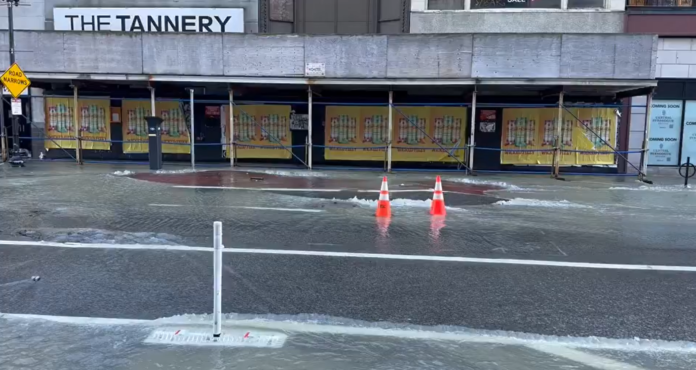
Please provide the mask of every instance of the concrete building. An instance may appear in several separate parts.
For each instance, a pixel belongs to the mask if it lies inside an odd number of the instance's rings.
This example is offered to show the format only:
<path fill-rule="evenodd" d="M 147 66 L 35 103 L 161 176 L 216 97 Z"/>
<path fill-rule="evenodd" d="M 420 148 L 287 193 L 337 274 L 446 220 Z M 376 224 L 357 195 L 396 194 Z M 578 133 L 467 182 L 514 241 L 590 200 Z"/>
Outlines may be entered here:
<path fill-rule="evenodd" d="M 656 68 L 657 88 L 653 96 L 652 108 L 649 113 L 645 107 L 647 97 L 636 97 L 631 101 L 630 149 L 635 150 L 641 147 L 645 138 L 645 128 L 646 114 L 649 114 L 649 147 L 648 164 L 653 172 L 663 170 L 670 172 L 677 166 L 686 162 L 688 156 L 692 162 L 696 161 L 696 2 L 689 0 L 630 0 L 627 7 L 626 18 L 626 32 L 638 34 L 650 33 L 659 35 Z"/>
<path fill-rule="evenodd" d="M 48 0 L 31 3 L 42 12 L 17 13 L 17 17 L 33 18 L 16 33 L 16 60 L 33 82 L 24 132 L 41 139 L 28 142 L 35 154 L 48 148 L 48 157 L 82 154 L 85 159 L 146 159 L 146 145 L 141 142 L 145 114 L 165 115 L 172 141 L 164 151 L 167 159 L 186 160 L 191 156 L 187 142 L 196 143 L 196 160 L 227 161 L 232 151 L 237 159 L 283 161 L 307 164 L 358 163 L 399 167 L 419 165 L 451 165 L 462 168 L 473 162 L 475 143 L 478 170 L 509 169 L 501 154 L 537 144 L 546 155 L 554 149 L 550 138 L 561 134 L 553 128 L 541 135 L 542 125 L 558 119 L 560 96 L 569 104 L 609 103 L 642 93 L 654 86 L 658 40 L 652 35 L 616 35 L 618 25 L 609 21 L 622 13 L 612 8 L 576 10 L 583 4 L 597 6 L 594 1 L 543 0 L 550 11 L 535 2 L 532 9 L 474 10 L 488 6 L 477 2 L 397 0 L 333 0 L 133 1 Z M 549 107 L 508 125 L 506 104 L 534 104 Z M 608 139 L 614 123 L 613 112 L 595 127 Z M 8 34 L 0 31 L 0 61 L 8 65 Z M 459 17 L 479 16 L 494 20 L 469 24 L 467 30 L 456 24 Z M 549 166 L 550 156 L 527 159 L 526 167 Z M 492 29 L 488 22 L 518 26 L 507 33 Z M 583 164 L 579 152 L 569 164 Z M 459 4 L 460 10 L 433 10 Z M 504 134 L 513 150 L 505 147 Z M 234 124 L 229 119 L 230 109 L 235 117 Z M 572 124 L 575 118 L 563 116 Z"/>

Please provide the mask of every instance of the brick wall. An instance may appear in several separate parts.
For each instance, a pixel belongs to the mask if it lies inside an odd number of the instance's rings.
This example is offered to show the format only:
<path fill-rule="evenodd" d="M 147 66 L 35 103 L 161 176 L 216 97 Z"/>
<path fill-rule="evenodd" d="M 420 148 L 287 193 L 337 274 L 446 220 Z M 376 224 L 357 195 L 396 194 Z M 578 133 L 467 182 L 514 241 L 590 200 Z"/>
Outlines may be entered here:
<path fill-rule="evenodd" d="M 696 78 L 696 38 L 660 38 L 658 43 L 656 78 Z"/>

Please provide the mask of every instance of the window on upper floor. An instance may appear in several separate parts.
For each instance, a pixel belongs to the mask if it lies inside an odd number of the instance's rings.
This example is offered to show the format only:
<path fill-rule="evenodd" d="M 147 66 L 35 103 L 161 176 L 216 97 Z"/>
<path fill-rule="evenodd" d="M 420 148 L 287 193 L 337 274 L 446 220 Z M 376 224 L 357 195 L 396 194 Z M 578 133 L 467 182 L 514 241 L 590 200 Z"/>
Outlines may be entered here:
<path fill-rule="evenodd" d="M 675 8 L 696 7 L 696 1 L 692 0 L 627 0 L 627 7 L 650 7 L 671 8 Z"/>
<path fill-rule="evenodd" d="M 568 6 L 567 4 L 568 9 L 594 8 L 605 8 L 605 0 L 568 0 Z"/>
<path fill-rule="evenodd" d="M 428 0 L 427 2 L 429 10 L 460 10 L 465 9 L 465 0 Z"/>
<path fill-rule="evenodd" d="M 561 9 L 561 0 L 471 0 L 471 9 L 507 8 L 542 8 Z"/>
<path fill-rule="evenodd" d="M 470 0 L 470 4 L 471 9 L 489 9 L 512 8 L 561 9 L 562 5 L 562 0 Z M 466 9 L 466 0 L 428 0 L 428 10 L 461 10 Z M 567 9 L 596 8 L 605 8 L 605 0 L 568 0 L 567 5 Z M 673 0 L 676 1 L 687 1 L 685 0 Z M 645 1 L 654 1 L 652 0 L 642 0 Z"/>

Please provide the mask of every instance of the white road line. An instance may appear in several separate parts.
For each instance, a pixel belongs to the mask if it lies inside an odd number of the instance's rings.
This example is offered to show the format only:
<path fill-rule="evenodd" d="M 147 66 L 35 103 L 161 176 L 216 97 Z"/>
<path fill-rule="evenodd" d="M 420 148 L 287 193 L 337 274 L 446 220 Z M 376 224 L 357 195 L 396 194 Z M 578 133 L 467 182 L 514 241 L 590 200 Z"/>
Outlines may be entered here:
<path fill-rule="evenodd" d="M 593 368 L 604 370 L 645 370 L 644 368 L 607 358 L 570 348 L 559 346 L 552 346 L 535 344 L 526 346 L 535 350 L 556 356 L 562 357 L 576 362 L 581 363 Z"/>
<path fill-rule="evenodd" d="M 199 205 L 194 205 L 172 204 L 149 204 L 149 206 L 156 207 L 196 207 L 198 206 L 208 208 L 223 208 L 238 209 L 261 210 L 267 210 L 276 211 L 293 212 L 316 213 L 324 212 L 324 210 L 305 209 L 299 208 L 287 208 L 265 207 L 243 206 L 221 206 Z"/>
<path fill-rule="evenodd" d="M 522 333 L 485 330 L 475 330 L 464 328 L 446 331 L 432 330 L 424 326 L 413 329 L 403 328 L 395 324 L 393 328 L 377 326 L 389 324 L 382 323 L 371 326 L 357 326 L 322 324 L 315 322 L 254 318 L 252 319 L 223 319 L 223 328 L 240 327 L 280 331 L 293 334 L 298 333 L 330 334 L 387 337 L 407 339 L 444 340 L 465 342 L 516 345 L 522 345 L 545 352 L 568 358 L 575 355 L 568 347 L 579 348 L 616 350 L 630 352 L 645 352 L 662 351 L 674 353 L 696 353 L 696 342 L 637 339 L 616 339 L 596 337 L 563 337 Z M 209 327 L 212 319 L 207 315 L 193 317 L 181 316 L 151 320 L 63 316 L 5 313 L 0 312 L 0 319 L 15 320 L 37 320 L 76 325 L 137 325 L 155 327 L 170 327 L 178 325 L 189 327 L 205 326 Z M 635 366 L 625 370 L 636 370 Z M 583 360 L 588 361 L 586 356 Z"/>
<path fill-rule="evenodd" d="M 275 191 L 298 192 L 339 192 L 345 189 L 321 189 L 289 188 L 260 188 L 238 187 L 216 186 L 193 186 L 175 185 L 174 188 L 193 189 L 208 189 L 231 190 L 238 190 L 261 191 Z"/>
<path fill-rule="evenodd" d="M 476 263 L 514 265 L 600 269 L 661 271 L 684 272 L 696 272 L 696 266 L 649 265 L 635 264 L 615 264 L 580 262 L 571 262 L 540 260 L 483 258 L 450 256 L 408 255 L 394 254 L 361 253 L 347 252 L 317 251 L 295 250 L 260 249 L 241 248 L 226 248 L 222 251 L 226 253 L 252 254 L 289 255 L 306 256 L 337 257 L 400 260 L 428 261 L 447 262 Z M 193 247 L 178 245 L 152 245 L 130 244 L 101 244 L 79 243 L 66 243 L 35 241 L 16 241 L 0 240 L 0 245 L 17 246 L 15 245 L 49 247 L 96 249 L 162 250 L 189 251 L 199 251 L 212 252 L 212 247 Z"/>
<path fill-rule="evenodd" d="M 30 246 L 65 248 L 88 249 L 114 249 L 137 250 L 158 250 L 181 251 L 195 251 L 212 252 L 213 248 L 203 247 L 195 247 L 176 245 L 156 245 L 134 244 L 106 244 L 70 243 L 49 242 L 41 241 L 14 241 L 0 240 L 0 246 L 5 245 Z"/>

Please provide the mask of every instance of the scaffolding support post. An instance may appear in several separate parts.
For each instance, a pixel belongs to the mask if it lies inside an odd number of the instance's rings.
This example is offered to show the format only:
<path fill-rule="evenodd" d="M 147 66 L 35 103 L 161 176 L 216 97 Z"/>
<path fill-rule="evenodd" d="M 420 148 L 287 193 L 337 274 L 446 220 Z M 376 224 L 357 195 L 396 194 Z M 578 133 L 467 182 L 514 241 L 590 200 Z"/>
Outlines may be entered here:
<path fill-rule="evenodd" d="M 151 86 L 149 86 L 150 91 L 151 107 L 151 115 L 153 116 L 157 116 L 156 112 L 155 95 L 155 88 Z"/>
<path fill-rule="evenodd" d="M 194 119 L 194 88 L 189 89 L 190 93 L 190 140 L 191 162 L 191 166 L 192 170 L 195 170 L 195 142 Z"/>
<path fill-rule="evenodd" d="M 78 117 L 78 112 L 79 108 L 78 101 L 78 87 L 75 85 L 73 85 L 73 124 L 75 128 L 76 146 L 76 160 L 78 165 L 83 165 L 82 150 L 81 140 L 80 127 Z"/>
<path fill-rule="evenodd" d="M 312 169 L 313 155 L 312 157 L 313 147 L 312 134 L 313 112 L 312 114 L 313 108 L 313 95 L 312 90 L 310 85 L 308 88 L 308 160 L 307 165 L 310 170 Z"/>
<path fill-rule="evenodd" d="M 470 126 L 469 147 L 468 159 L 467 164 L 468 170 L 471 174 L 473 171 L 474 162 L 475 142 L 475 124 L 476 120 L 477 90 L 474 90 L 472 95 L 471 116 Z"/>
<path fill-rule="evenodd" d="M 230 155 L 230 166 L 233 167 L 235 166 L 235 158 L 234 135 L 234 94 L 233 89 L 229 88 L 229 125 L 230 129 L 228 134 L 229 136 L 229 146 L 228 150 Z"/>
<path fill-rule="evenodd" d="M 393 92 L 390 88 L 389 95 L 388 120 L 388 136 L 387 159 L 387 172 L 391 172 L 392 168 L 392 152 L 393 130 Z"/>
<path fill-rule="evenodd" d="M 6 162 L 8 158 L 7 152 L 7 148 L 6 129 L 4 125 L 5 124 L 0 124 L 0 143 L 2 154 L 2 162 Z M 2 108 L 2 104 L 0 104 L 0 112 L 3 112 Z M 2 101 L 2 97 L 0 97 L 0 101 Z"/>
<path fill-rule="evenodd" d="M 562 133 L 563 119 L 564 92 L 562 90 L 559 95 L 558 108 L 558 115 L 556 127 L 555 149 L 554 153 L 553 164 L 553 176 L 557 178 L 559 177 L 560 170 L 561 152 Z"/>
<path fill-rule="evenodd" d="M 638 178 L 641 181 L 645 181 L 647 176 L 648 154 L 649 143 L 651 116 L 652 101 L 653 97 L 653 92 L 647 95 L 646 104 L 646 113 L 645 118 L 644 137 L 641 154 L 640 161 L 640 168 Z"/>

